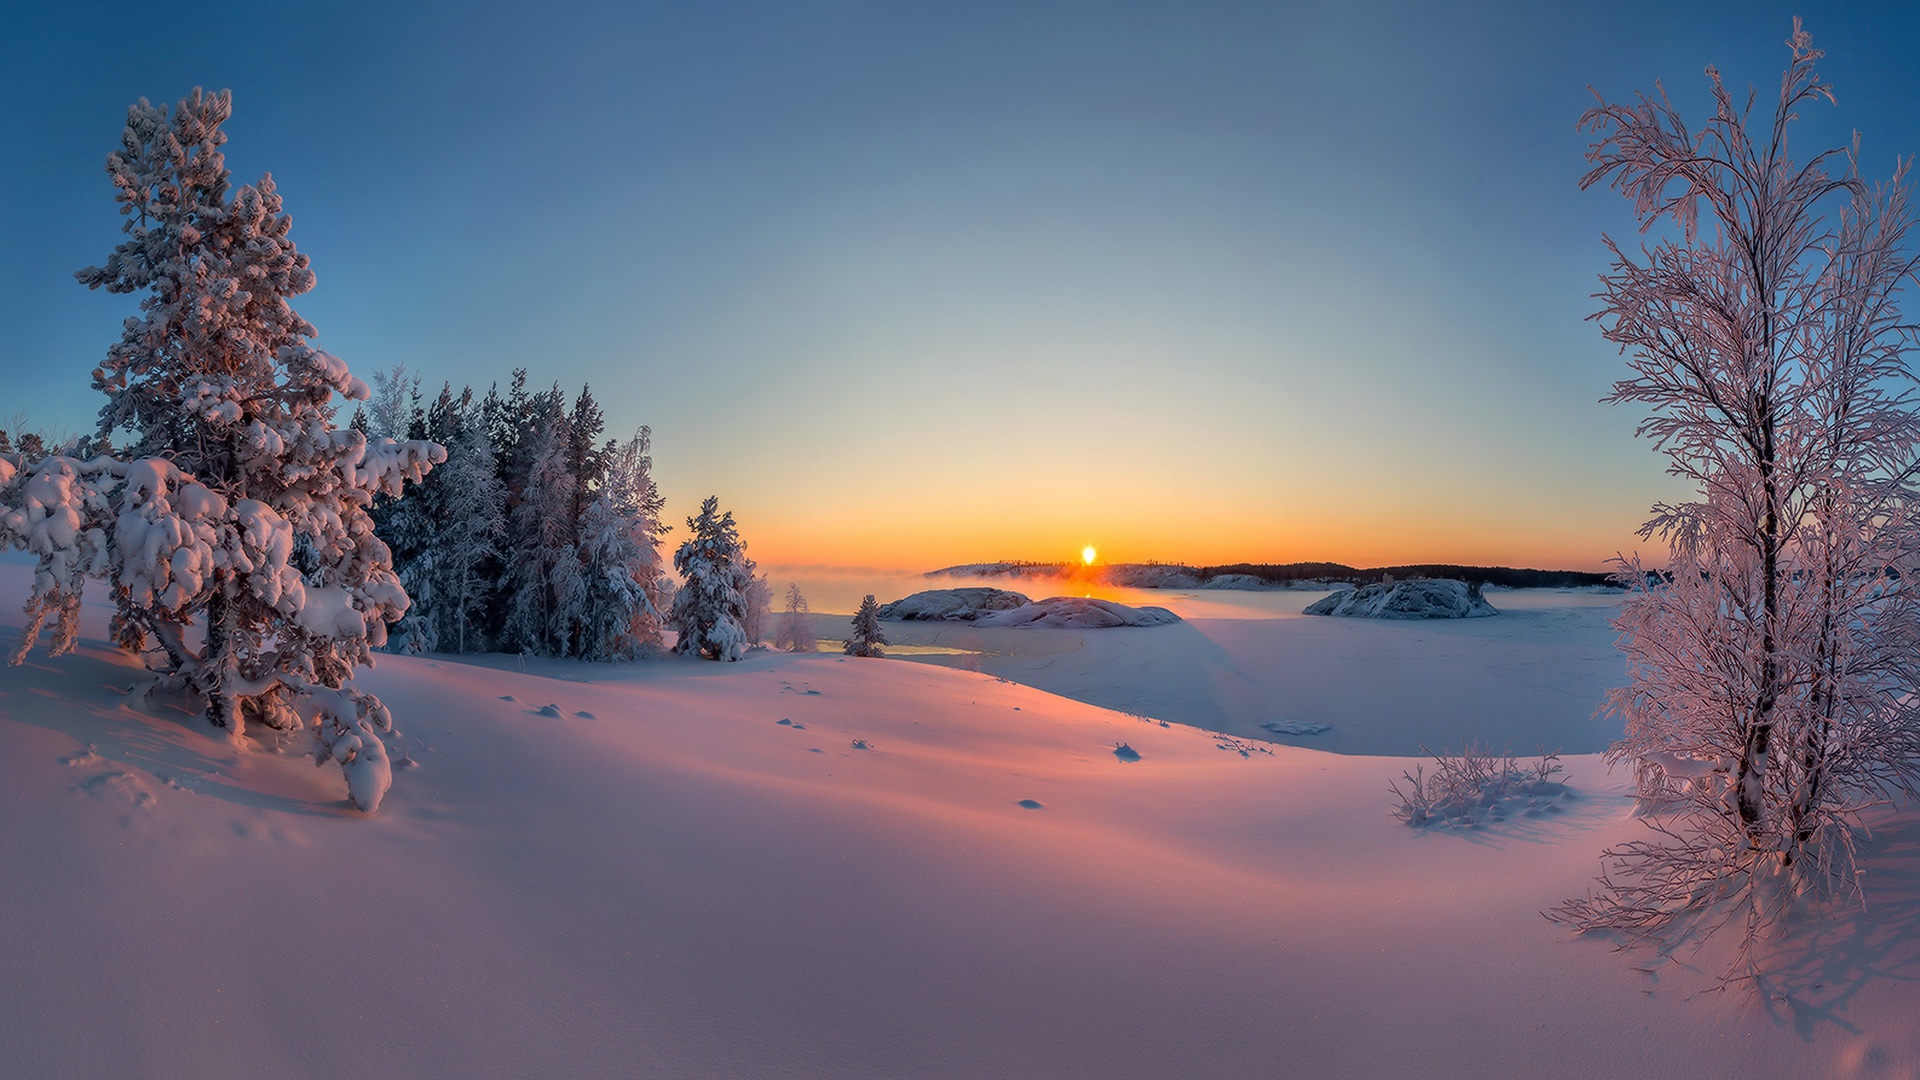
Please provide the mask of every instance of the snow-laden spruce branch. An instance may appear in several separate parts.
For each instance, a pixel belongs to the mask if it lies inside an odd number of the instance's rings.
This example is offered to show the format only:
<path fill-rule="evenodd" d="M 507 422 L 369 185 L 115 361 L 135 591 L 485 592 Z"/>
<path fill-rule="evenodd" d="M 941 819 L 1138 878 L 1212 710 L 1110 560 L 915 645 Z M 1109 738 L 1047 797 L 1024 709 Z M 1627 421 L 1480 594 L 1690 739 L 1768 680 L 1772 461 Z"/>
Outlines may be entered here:
<path fill-rule="evenodd" d="M 1796 19 L 1779 95 L 1770 114 L 1755 115 L 1753 93 L 1740 109 L 1715 70 L 1707 69 L 1716 113 L 1694 134 L 1664 95 L 1590 109 L 1581 126 L 1597 133 L 1583 187 L 1607 182 L 1633 201 L 1643 234 L 1669 218 L 1680 234 L 1627 252 L 1611 241 L 1596 320 L 1632 369 L 1608 399 L 1648 410 L 1639 430 L 1667 455 L 1670 472 L 1697 485 L 1696 500 L 1656 506 L 1640 535 L 1669 544 L 1668 567 L 1652 575 L 1634 559 L 1620 565 L 1631 592 L 1617 621 L 1631 681 L 1606 699 L 1626 729 L 1608 759 L 1635 768 L 1654 837 L 1609 850 L 1601 890 L 1556 912 L 1577 927 L 1651 931 L 1683 918 L 1710 927 L 1735 919 L 1745 927 L 1742 955 L 1798 894 L 1859 894 L 1854 834 L 1866 806 L 1915 793 L 1920 749 L 1920 593 L 1910 587 L 1920 566 L 1913 486 L 1920 435 L 1907 356 L 1914 337 L 1898 306 L 1915 264 L 1904 252 L 1912 222 L 1906 161 L 1885 182 L 1870 186 L 1858 176 L 1858 143 L 1795 162 L 1788 135 L 1803 106 L 1834 98 L 1814 69 L 1820 55 Z"/>

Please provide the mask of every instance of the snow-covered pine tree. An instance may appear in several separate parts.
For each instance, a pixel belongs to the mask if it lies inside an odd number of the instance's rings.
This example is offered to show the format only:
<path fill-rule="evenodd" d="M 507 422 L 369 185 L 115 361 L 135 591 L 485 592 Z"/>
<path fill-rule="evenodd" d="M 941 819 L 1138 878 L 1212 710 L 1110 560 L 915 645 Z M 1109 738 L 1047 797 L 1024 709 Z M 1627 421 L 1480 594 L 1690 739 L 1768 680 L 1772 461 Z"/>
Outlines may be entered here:
<path fill-rule="evenodd" d="M 568 417 L 568 462 L 576 481 L 573 518 L 577 523 L 584 518 L 587 506 L 605 481 L 609 454 L 615 445 L 610 441 L 604 446 L 599 442 L 604 431 L 604 416 L 588 384 L 583 386 Z"/>
<path fill-rule="evenodd" d="M 848 656 L 875 657 L 884 656 L 883 646 L 889 644 L 879 624 L 878 607 L 873 594 L 866 594 L 851 622 L 851 632 L 842 649 Z"/>
<path fill-rule="evenodd" d="M 171 111 L 142 101 L 130 108 L 121 148 L 107 158 L 127 236 L 103 265 L 76 274 L 87 287 L 143 295 L 140 309 L 93 375 L 107 399 L 98 428 L 103 446 L 123 428 L 135 437 L 126 458 L 0 455 L 0 538 L 40 557 L 17 663 L 52 617 L 54 654 L 73 648 L 83 577 L 106 579 L 116 606 L 115 637 L 122 645 L 146 651 L 160 683 L 197 694 L 210 721 L 239 737 L 250 723 L 281 731 L 310 728 L 319 762 L 338 762 L 355 805 L 375 810 L 392 780 L 380 733 L 392 727 L 386 707 L 350 678 L 409 604 L 365 509 L 375 496 L 420 479 L 445 451 L 427 442 L 393 443 L 334 427 L 334 397 L 365 401 L 369 389 L 338 359 L 310 345 L 314 330 L 288 303 L 314 284 L 307 259 L 296 251 L 272 178 L 233 191 L 221 150 L 231 97 L 196 90 Z"/>
<path fill-rule="evenodd" d="M 551 394 L 540 394 L 534 404 L 541 410 L 526 441 L 530 453 L 527 476 L 518 505 L 512 510 L 508 608 L 506 634 L 508 647 L 543 655 L 574 656 L 585 614 L 586 590 L 576 543 L 578 523 L 572 518 L 577 481 L 570 468 L 570 432 L 563 399 L 556 386 Z"/>
<path fill-rule="evenodd" d="M 446 607 L 458 594 L 442 568 L 448 543 L 463 544 L 474 538 L 452 534 L 444 469 L 437 469 L 399 498 L 377 498 L 373 511 L 376 522 L 392 549 L 395 568 L 412 601 L 408 613 L 390 634 L 398 648 L 413 653 L 454 648 L 453 638 L 468 639 L 464 616 Z M 456 396 L 447 382 L 426 407 L 419 407 L 417 389 L 409 393 L 412 404 L 407 411 L 406 433 L 451 449 L 466 441 L 470 414 L 475 412 L 469 387 Z M 400 378 L 404 369 L 397 367 L 388 377 L 390 383 Z M 498 537 L 481 538 L 491 552 Z"/>
<path fill-rule="evenodd" d="M 1885 185 L 1869 186 L 1857 176 L 1858 146 L 1794 161 L 1787 135 L 1802 109 L 1833 95 L 1813 70 L 1820 55 L 1795 19 L 1791 60 L 1771 115 L 1755 119 L 1708 69 L 1717 113 L 1693 134 L 1664 96 L 1591 109 L 1582 124 L 1599 132 L 1583 187 L 1605 181 L 1633 200 L 1644 231 L 1670 215 L 1681 236 L 1629 253 L 1612 244 L 1598 321 L 1628 356 L 1633 376 L 1616 384 L 1611 401 L 1642 403 L 1652 414 L 1641 426 L 1669 457 L 1669 472 L 1699 485 L 1699 501 L 1659 507 L 1641 534 L 1670 542 L 1667 570 L 1649 575 L 1635 562 L 1620 567 L 1631 590 L 1617 622 L 1632 681 L 1607 698 L 1626 730 L 1608 758 L 1634 766 L 1656 836 L 1609 849 L 1601 894 L 1565 904 L 1557 913 L 1577 927 L 1647 931 L 1708 910 L 1744 922 L 1743 953 L 1800 892 L 1860 894 L 1853 842 L 1859 810 L 1895 795 L 1914 797 L 1920 750 L 1920 603 L 1913 479 L 1920 434 L 1896 293 L 1915 267 L 1900 251 L 1912 222 L 1905 163 Z"/>
<path fill-rule="evenodd" d="M 650 430 L 643 426 L 627 444 L 610 444 L 602 453 L 603 482 L 585 511 L 581 526 L 581 560 L 586 592 L 582 656 L 595 660 L 628 659 L 661 645 L 661 629 L 668 606 L 659 542 L 666 529 L 659 520 L 663 502 L 651 478 Z"/>
<path fill-rule="evenodd" d="M 817 652 L 817 644 L 808 616 L 808 604 L 798 587 L 797 583 L 790 583 L 786 596 L 786 607 L 777 626 L 773 641 L 774 647 L 790 652 Z"/>
<path fill-rule="evenodd" d="M 487 424 L 470 415 L 457 441 L 452 444 L 446 464 L 434 472 L 439 482 L 441 517 L 431 548 L 429 570 L 435 602 L 427 615 L 432 620 L 439 649 L 464 653 L 485 647 L 485 613 L 495 601 L 494 568 L 500 555 L 498 546 L 505 534 L 505 490 L 498 476 Z"/>
<path fill-rule="evenodd" d="M 678 635 L 673 652 L 730 661 L 741 659 L 751 644 L 746 629 L 748 594 L 753 576 L 731 512 L 720 513 L 716 495 L 705 498 L 699 514 L 686 520 L 690 534 L 675 552 L 674 565 L 684 581 L 674 600 L 669 622 Z"/>

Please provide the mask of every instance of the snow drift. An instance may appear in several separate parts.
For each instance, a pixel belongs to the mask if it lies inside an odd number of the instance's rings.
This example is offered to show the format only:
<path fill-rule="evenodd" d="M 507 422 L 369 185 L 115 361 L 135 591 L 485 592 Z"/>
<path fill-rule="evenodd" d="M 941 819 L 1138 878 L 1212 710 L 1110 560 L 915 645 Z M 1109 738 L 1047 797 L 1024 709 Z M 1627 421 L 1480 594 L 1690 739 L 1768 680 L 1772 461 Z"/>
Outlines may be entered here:
<path fill-rule="evenodd" d="M 1422 579 L 1372 584 L 1330 595 L 1304 609 L 1304 614 L 1393 619 L 1469 618 L 1495 615 L 1499 612 L 1484 599 L 1477 585 L 1450 579 Z"/>

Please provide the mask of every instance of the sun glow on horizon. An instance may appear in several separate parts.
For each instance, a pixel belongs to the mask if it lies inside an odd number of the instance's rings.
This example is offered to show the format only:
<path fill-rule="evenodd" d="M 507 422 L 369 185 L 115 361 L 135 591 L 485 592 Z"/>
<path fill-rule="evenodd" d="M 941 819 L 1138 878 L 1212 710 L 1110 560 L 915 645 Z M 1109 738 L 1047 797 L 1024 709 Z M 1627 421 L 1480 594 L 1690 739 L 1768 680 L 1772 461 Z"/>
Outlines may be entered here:
<path fill-rule="evenodd" d="M 1097 556 L 1097 552 L 1094 546 L 1089 545 L 1084 547 L 1081 553 L 1083 564 L 1087 566 L 1092 566 L 1096 560 Z"/>

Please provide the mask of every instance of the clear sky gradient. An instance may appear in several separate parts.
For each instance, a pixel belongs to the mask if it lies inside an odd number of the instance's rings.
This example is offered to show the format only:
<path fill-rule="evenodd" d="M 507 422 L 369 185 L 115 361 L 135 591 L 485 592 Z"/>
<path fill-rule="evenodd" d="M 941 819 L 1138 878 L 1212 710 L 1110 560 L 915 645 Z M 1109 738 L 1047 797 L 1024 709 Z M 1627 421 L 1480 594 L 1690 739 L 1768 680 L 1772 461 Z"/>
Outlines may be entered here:
<path fill-rule="evenodd" d="M 228 161 L 242 181 L 272 171 L 320 284 L 299 306 L 327 347 L 364 376 L 393 365 L 479 390 L 524 365 L 536 385 L 592 383 L 616 435 L 652 425 L 657 475 L 676 519 L 717 493 L 762 562 L 917 567 L 993 558 L 1070 559 L 1091 542 L 1106 560 L 1460 562 L 1592 567 L 1627 547 L 1650 502 L 1677 493 L 1627 411 L 1596 404 L 1625 367 L 1589 322 L 1603 231 L 1632 235 L 1627 203 L 1609 191 L 1579 192 L 1588 84 L 1619 98 L 1662 80 L 1694 119 L 1706 115 L 1705 64 L 1773 94 L 1793 13 L 1805 15 L 1840 101 L 1801 126 L 1804 148 L 1862 133 L 1871 176 L 1920 149 L 1920 26 L 1909 15 L 1779 4 L 1225 4 L 267 4 L 40 4 L 14 12 L 0 50 L 0 197 L 11 211 L 0 255 L 0 412 L 65 431 L 90 430 L 98 403 L 88 379 L 131 304 L 75 285 L 73 270 L 102 260 L 119 236 L 103 164 L 136 97 L 172 102 L 195 85 L 234 90 Z"/>

